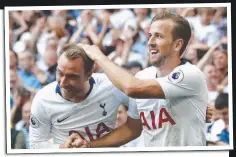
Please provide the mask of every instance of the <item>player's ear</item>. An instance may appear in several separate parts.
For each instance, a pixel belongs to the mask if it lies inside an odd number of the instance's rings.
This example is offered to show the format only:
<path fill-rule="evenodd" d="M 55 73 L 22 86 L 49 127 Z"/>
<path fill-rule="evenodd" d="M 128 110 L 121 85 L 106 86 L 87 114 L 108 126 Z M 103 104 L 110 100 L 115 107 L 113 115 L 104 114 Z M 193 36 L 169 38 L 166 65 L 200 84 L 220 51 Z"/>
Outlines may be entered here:
<path fill-rule="evenodd" d="M 92 72 L 94 72 L 96 69 L 97 63 L 94 63 L 92 68 Z"/>
<path fill-rule="evenodd" d="M 174 45 L 174 50 L 178 52 L 180 51 L 183 46 L 184 42 L 183 39 L 176 39 Z"/>
<path fill-rule="evenodd" d="M 87 80 L 89 80 L 91 78 L 93 71 L 89 72 L 87 72 Z"/>
<path fill-rule="evenodd" d="M 96 64 L 95 66 L 96 63 L 94 63 L 94 64 L 91 71 L 89 72 L 87 72 L 87 80 L 89 80 L 91 78 L 92 74 L 93 73 L 94 73 L 96 66 L 95 68 Z"/>

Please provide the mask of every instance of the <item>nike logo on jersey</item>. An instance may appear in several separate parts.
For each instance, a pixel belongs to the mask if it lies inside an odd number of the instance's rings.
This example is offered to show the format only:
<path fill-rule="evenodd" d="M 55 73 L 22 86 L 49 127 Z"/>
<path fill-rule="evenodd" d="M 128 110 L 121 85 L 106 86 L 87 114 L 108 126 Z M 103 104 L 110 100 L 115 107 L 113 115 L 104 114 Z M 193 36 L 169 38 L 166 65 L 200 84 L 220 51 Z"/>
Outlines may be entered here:
<path fill-rule="evenodd" d="M 63 119 L 57 119 L 57 122 L 60 123 L 70 117 L 69 115 L 68 117 L 67 117 Z"/>

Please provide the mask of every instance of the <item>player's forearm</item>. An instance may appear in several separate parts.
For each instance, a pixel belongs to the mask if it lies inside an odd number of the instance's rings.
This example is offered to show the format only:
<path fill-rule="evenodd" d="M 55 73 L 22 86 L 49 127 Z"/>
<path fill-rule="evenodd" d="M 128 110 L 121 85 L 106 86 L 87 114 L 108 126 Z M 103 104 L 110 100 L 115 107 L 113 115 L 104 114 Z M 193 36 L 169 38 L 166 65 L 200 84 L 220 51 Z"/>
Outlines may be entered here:
<path fill-rule="evenodd" d="M 115 86 L 128 95 L 130 94 L 129 91 L 131 88 L 136 86 L 138 81 L 134 76 L 112 62 L 109 58 L 103 55 L 101 55 L 101 57 L 96 60 L 97 64 L 102 68 L 104 72 Z"/>
<path fill-rule="evenodd" d="M 103 70 L 113 84 L 127 95 L 133 98 L 144 98 L 142 99 L 151 98 L 165 98 L 164 92 L 158 82 L 154 80 L 140 80 L 135 78 L 134 76 L 115 64 L 110 59 L 103 55 L 99 55 L 101 56 L 96 58 L 98 59 L 95 59 L 98 64 Z"/>
<path fill-rule="evenodd" d="M 118 147 L 125 144 L 141 135 L 141 131 L 142 129 L 140 128 L 138 129 L 134 127 L 130 126 L 126 123 L 125 124 L 117 128 L 107 135 L 103 137 L 96 140 L 90 142 L 89 144 L 91 148 L 104 147 Z"/>

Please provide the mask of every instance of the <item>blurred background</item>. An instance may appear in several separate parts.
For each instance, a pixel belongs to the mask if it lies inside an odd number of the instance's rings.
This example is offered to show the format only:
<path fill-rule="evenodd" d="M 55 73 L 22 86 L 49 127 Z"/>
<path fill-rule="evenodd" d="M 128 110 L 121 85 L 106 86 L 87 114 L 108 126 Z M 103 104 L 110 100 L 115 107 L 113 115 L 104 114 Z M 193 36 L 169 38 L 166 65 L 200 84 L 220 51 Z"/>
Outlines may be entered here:
<path fill-rule="evenodd" d="M 109 9 L 79 10 L 36 10 L 14 11 L 9 11 L 9 43 L 10 51 L 9 49 L 10 65 L 10 81 L 11 129 L 12 149 L 29 149 L 29 129 L 30 107 L 35 94 L 42 87 L 56 80 L 56 70 L 58 53 L 61 47 L 67 43 L 84 43 L 92 45 L 96 45 L 114 62 L 134 75 L 139 71 L 150 66 L 147 45 L 147 37 L 152 17 L 162 11 L 166 11 L 183 16 L 189 21 L 192 29 L 192 38 L 182 57 L 199 67 L 203 71 L 206 76 L 209 93 L 209 98 L 208 105 L 214 109 L 214 115 L 211 123 L 207 123 L 206 133 L 207 139 L 207 145 L 229 145 L 228 110 L 228 68 L 227 37 L 227 11 L 225 7 L 213 8 L 151 8 Z M 121 105 L 117 117 L 117 127 L 126 121 L 128 109 Z M 95 72 L 103 73 L 100 67 L 96 65 Z M 135 146 L 135 143 L 126 146 Z"/>

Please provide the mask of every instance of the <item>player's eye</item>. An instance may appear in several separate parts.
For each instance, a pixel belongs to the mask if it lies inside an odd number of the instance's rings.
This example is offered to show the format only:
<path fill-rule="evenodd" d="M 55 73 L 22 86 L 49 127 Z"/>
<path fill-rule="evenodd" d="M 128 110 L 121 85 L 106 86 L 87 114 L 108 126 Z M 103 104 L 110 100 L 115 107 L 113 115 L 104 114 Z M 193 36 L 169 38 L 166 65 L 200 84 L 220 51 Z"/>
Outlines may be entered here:
<path fill-rule="evenodd" d="M 77 75 L 70 75 L 69 78 L 72 79 L 79 79 L 79 76 Z"/>
<path fill-rule="evenodd" d="M 158 38 L 162 38 L 162 36 L 158 33 L 157 33 L 154 35 Z"/>
<path fill-rule="evenodd" d="M 61 76 L 62 75 L 61 71 L 57 69 L 58 70 L 56 70 L 58 75 Z"/>

